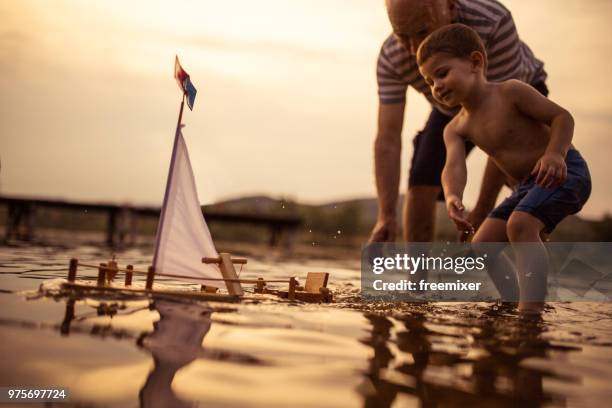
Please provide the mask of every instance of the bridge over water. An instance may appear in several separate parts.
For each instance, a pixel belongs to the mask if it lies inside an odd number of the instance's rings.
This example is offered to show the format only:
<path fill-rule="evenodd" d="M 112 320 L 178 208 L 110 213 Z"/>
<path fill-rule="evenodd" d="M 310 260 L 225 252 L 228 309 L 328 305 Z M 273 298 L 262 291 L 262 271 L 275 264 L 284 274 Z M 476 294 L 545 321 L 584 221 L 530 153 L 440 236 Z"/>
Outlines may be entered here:
<path fill-rule="evenodd" d="M 124 245 L 126 236 L 132 233 L 137 219 L 146 218 L 152 218 L 159 219 L 161 207 L 122 205 L 106 203 L 81 202 L 28 197 L 0 196 L 0 205 L 7 206 L 7 216 L 4 236 L 5 240 L 18 239 L 26 241 L 31 241 L 35 239 L 37 227 L 37 220 L 36 213 L 41 209 L 55 209 L 81 211 L 87 213 L 101 213 L 106 214 L 105 243 L 110 246 Z M 277 216 L 216 211 L 203 207 L 203 213 L 208 224 L 220 222 L 238 224 L 247 224 L 266 227 L 270 233 L 268 242 L 270 246 L 278 245 L 282 236 L 295 231 L 302 223 L 302 219 L 298 217 L 286 216 Z"/>

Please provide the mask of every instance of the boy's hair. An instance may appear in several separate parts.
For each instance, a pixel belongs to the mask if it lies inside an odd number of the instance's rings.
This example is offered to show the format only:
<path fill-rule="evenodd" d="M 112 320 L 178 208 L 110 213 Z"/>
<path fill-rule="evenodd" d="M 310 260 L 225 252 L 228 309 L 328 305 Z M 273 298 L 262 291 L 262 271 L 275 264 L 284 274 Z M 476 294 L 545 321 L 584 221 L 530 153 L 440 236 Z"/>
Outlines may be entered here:
<path fill-rule="evenodd" d="M 441 27 L 425 38 L 417 50 L 417 64 L 422 65 L 432 56 L 439 53 L 445 53 L 458 58 L 467 59 L 471 59 L 472 52 L 477 51 L 483 55 L 484 69 L 486 72 L 487 64 L 487 55 L 482 41 L 477 33 L 471 28 L 463 24 L 457 23 Z"/>

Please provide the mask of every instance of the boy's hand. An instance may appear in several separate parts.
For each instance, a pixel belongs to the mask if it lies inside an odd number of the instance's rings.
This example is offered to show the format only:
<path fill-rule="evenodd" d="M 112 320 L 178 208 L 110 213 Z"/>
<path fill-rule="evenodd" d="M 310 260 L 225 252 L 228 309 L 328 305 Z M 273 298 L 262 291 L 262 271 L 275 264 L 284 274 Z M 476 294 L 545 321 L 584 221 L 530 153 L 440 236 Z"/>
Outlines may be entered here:
<path fill-rule="evenodd" d="M 458 240 L 461 242 L 466 242 L 470 240 L 483 222 L 487 218 L 488 212 L 479 211 L 479 210 L 475 208 L 466 215 L 466 218 L 472 227 L 472 231 L 459 231 Z"/>
<path fill-rule="evenodd" d="M 560 186 L 564 182 L 567 177 L 567 168 L 564 157 L 560 154 L 547 152 L 538 160 L 531 173 L 533 175 L 537 174 L 536 180 L 536 184 L 544 188 L 552 188 Z"/>
<path fill-rule="evenodd" d="M 465 213 L 465 209 L 462 203 L 460 198 L 456 196 L 451 196 L 447 198 L 446 203 L 447 209 L 449 216 L 456 226 L 459 231 L 463 231 L 467 235 L 474 232 L 474 228 L 468 219 Z"/>

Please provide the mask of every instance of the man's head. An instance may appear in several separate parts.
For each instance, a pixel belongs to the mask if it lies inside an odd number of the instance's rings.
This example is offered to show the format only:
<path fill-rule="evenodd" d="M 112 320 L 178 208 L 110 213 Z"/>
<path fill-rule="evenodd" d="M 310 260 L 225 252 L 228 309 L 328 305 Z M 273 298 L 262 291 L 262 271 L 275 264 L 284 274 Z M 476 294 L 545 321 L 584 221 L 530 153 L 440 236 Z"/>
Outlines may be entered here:
<path fill-rule="evenodd" d="M 395 35 L 407 49 L 414 53 L 423 39 L 438 28 L 451 23 L 455 0 L 386 0 L 387 12 Z"/>
<path fill-rule="evenodd" d="M 483 78 L 486 71 L 487 61 L 485 48 L 478 34 L 472 29 L 462 24 L 452 24 L 443 27 L 430 34 L 420 45 L 417 52 L 417 61 L 420 71 L 426 82 L 430 85 L 434 98 L 442 103 L 450 106 L 457 105 L 466 94 L 476 79 Z"/>

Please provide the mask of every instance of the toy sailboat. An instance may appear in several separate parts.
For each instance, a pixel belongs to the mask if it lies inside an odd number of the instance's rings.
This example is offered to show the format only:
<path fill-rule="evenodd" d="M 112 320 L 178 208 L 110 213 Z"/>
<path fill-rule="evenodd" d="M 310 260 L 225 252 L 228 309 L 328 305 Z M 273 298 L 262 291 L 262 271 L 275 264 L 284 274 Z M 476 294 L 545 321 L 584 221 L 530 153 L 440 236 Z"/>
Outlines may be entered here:
<path fill-rule="evenodd" d="M 218 253 L 214 244 L 199 203 L 195 180 L 182 130 L 181 123 L 185 101 L 192 110 L 196 92 L 188 74 L 182 68 L 177 57 L 175 61 L 175 76 L 183 93 L 164 198 L 156 238 L 153 264 L 146 271 L 136 271 L 130 264 L 125 268 L 119 268 L 115 260 L 95 266 L 83 263 L 74 258 L 70 260 L 66 288 L 108 291 L 124 291 L 197 298 L 206 300 L 237 301 L 245 295 L 241 284 L 255 284 L 254 293 L 271 294 L 292 299 L 314 302 L 331 302 L 332 296 L 327 287 L 329 273 L 317 272 L 308 273 L 305 286 L 301 288 L 294 277 L 285 280 L 241 279 L 237 275 L 234 264 L 247 264 L 247 259 L 233 257 L 227 253 Z M 175 290 L 154 288 L 154 281 L 159 276 L 186 282 L 201 284 L 201 291 Z M 98 268 L 98 278 L 95 285 L 76 282 L 78 266 Z M 134 273 L 146 273 L 146 283 L 144 288 L 133 287 L 132 278 Z M 118 272 L 125 272 L 124 286 L 112 286 L 112 281 Z M 272 290 L 267 287 L 267 283 L 288 283 L 288 290 Z M 218 293 L 217 289 L 225 288 L 227 293 Z"/>

